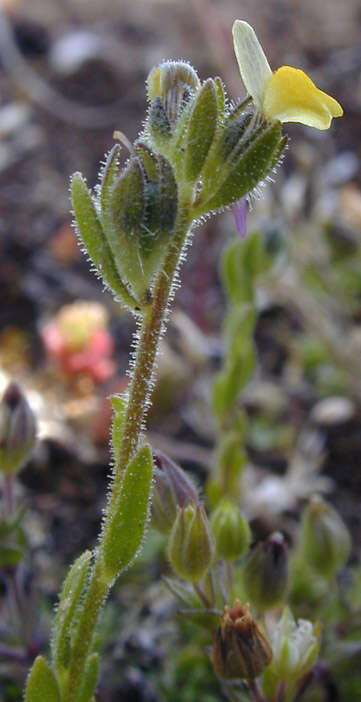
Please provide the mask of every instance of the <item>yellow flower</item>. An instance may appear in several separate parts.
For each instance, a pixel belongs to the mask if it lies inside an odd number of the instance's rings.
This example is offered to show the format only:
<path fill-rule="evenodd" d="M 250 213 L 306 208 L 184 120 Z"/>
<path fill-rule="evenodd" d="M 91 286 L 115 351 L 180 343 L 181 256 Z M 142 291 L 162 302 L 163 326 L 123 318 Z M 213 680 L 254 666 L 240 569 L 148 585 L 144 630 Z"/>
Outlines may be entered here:
<path fill-rule="evenodd" d="M 288 66 L 282 66 L 273 73 L 261 46 L 253 29 L 247 22 L 236 20 L 233 26 L 233 36 L 235 52 L 243 82 L 258 111 L 269 121 L 298 122 L 323 130 L 329 128 L 333 117 L 340 117 L 344 113 L 341 105 L 333 98 L 324 92 L 318 89 L 309 76 L 300 69 Z"/>

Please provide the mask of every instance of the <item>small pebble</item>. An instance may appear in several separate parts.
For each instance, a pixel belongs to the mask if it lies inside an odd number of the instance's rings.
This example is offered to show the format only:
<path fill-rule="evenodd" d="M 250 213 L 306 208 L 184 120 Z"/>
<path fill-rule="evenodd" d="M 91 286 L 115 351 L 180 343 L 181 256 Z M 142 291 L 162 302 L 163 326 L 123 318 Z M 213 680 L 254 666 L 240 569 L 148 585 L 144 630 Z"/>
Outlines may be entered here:
<path fill-rule="evenodd" d="M 355 411 L 354 403 L 348 398 L 340 396 L 335 396 L 333 397 L 329 397 L 319 401 L 313 408 L 311 414 L 311 418 L 316 424 L 324 426 L 331 426 L 345 423 L 353 418 Z"/>

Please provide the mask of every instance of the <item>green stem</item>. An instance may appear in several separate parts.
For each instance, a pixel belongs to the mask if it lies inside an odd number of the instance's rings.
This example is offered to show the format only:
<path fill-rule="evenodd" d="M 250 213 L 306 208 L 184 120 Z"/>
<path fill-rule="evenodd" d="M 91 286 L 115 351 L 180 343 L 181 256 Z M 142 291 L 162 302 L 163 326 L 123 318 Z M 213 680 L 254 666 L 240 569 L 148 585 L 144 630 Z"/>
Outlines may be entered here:
<path fill-rule="evenodd" d="M 62 699 L 67 702 L 75 702 L 80 691 L 87 659 L 91 646 L 100 611 L 112 584 L 106 578 L 103 562 L 103 546 L 105 535 L 111 526 L 122 482 L 122 472 L 136 452 L 141 438 L 148 409 L 160 339 L 164 328 L 169 300 L 172 296 L 173 286 L 187 236 L 190 222 L 189 211 L 189 195 L 187 192 L 180 203 L 175 232 L 167 255 L 154 287 L 152 302 L 143 317 L 129 391 L 129 397 L 118 463 L 115 470 L 99 544 L 94 554 L 95 559 L 76 633 L 72 653 L 72 658 L 62 692 Z"/>

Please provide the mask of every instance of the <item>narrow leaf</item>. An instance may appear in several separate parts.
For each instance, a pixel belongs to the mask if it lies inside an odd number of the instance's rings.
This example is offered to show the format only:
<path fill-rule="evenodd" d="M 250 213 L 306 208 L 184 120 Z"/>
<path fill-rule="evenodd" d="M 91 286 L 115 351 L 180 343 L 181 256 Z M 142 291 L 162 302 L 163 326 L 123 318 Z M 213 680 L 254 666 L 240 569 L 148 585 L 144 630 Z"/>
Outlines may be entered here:
<path fill-rule="evenodd" d="M 113 290 L 115 294 L 120 296 L 125 305 L 132 309 L 137 308 L 137 303 L 121 280 L 114 262 L 113 256 L 110 248 L 107 242 L 94 205 L 91 195 L 83 178 L 80 173 L 75 173 L 71 180 L 72 199 L 78 234 L 83 242 L 90 257 L 100 275 L 102 276 L 107 286 Z"/>
<path fill-rule="evenodd" d="M 123 570 L 128 567 L 139 551 L 143 538 L 149 514 L 150 493 L 152 480 L 153 459 L 149 446 L 143 446 L 124 471 L 123 481 L 118 501 L 113 512 L 110 525 L 104 536 L 103 549 L 104 563 L 109 579 L 113 579 Z"/>
<path fill-rule="evenodd" d="M 97 653 L 93 653 L 88 659 L 85 670 L 84 675 L 83 681 L 80 693 L 77 698 L 76 702 L 92 702 L 93 696 L 97 682 L 98 678 L 99 666 L 99 657 Z"/>
<path fill-rule="evenodd" d="M 115 144 L 112 148 L 107 156 L 105 164 L 101 174 L 100 195 L 101 218 L 107 212 L 107 205 L 109 198 L 110 191 L 119 173 L 119 159 L 121 148 L 119 144 Z"/>
<path fill-rule="evenodd" d="M 71 637 L 73 629 L 74 620 L 76 617 L 80 600 L 85 591 L 85 585 L 91 557 L 91 551 L 86 551 L 75 560 L 71 567 L 64 583 L 53 625 L 52 641 L 51 642 L 52 653 L 55 669 L 59 671 L 68 665 L 71 652 Z"/>
<path fill-rule="evenodd" d="M 48 663 L 42 656 L 38 656 L 34 663 L 28 678 L 25 694 L 25 702 L 60 702 L 60 695 L 56 679 Z"/>
<path fill-rule="evenodd" d="M 197 95 L 195 101 L 190 118 L 188 129 L 186 150 L 185 157 L 185 174 L 188 179 L 192 181 L 196 180 L 199 176 L 213 140 L 217 124 L 218 108 L 218 98 L 215 84 L 212 79 L 208 79 L 202 86 Z"/>
<path fill-rule="evenodd" d="M 206 203 L 202 203 L 202 212 L 196 212 L 197 216 L 201 214 L 231 205 L 250 192 L 260 183 L 264 180 L 269 173 L 278 163 L 284 144 L 282 139 L 281 124 L 276 122 L 261 128 L 247 140 L 247 148 L 243 150 L 242 139 L 240 145 L 241 152 L 236 163 L 231 152 L 229 164 L 222 169 L 224 173 L 228 172 L 225 180 L 221 181 L 214 195 L 210 197 Z"/>

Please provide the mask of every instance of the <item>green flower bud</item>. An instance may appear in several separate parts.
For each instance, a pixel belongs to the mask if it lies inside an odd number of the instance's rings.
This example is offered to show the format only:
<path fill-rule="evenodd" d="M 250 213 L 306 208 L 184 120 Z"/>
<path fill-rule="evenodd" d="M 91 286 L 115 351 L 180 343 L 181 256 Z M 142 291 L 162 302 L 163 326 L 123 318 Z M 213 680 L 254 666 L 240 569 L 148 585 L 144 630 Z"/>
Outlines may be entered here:
<path fill-rule="evenodd" d="M 204 576 L 211 565 L 214 556 L 215 546 L 214 537 L 207 517 L 204 508 L 200 505 L 189 504 L 188 506 L 180 508 L 169 536 L 168 547 L 168 555 L 171 565 L 178 576 L 186 580 L 193 582 L 197 582 Z"/>
<path fill-rule="evenodd" d="M 309 621 L 301 619 L 296 623 L 291 612 L 286 606 L 277 625 L 269 626 L 269 636 L 272 647 L 273 655 L 273 659 L 269 670 L 281 680 L 287 682 L 296 682 L 305 676 L 313 667 L 316 662 L 320 646 L 320 623 L 318 622 L 314 625 Z"/>
<path fill-rule="evenodd" d="M 109 196 L 103 207 L 106 213 L 102 218 L 105 233 L 121 278 L 139 301 L 143 299 L 162 263 L 174 226 L 177 210 L 177 186 L 171 166 L 162 155 L 153 153 L 145 144 L 138 142 L 135 147 L 137 155 L 132 157 L 127 165 L 110 189 Z"/>
<path fill-rule="evenodd" d="M 109 204 L 112 215 L 113 225 L 116 229 L 131 237 L 135 235 L 141 236 L 145 233 L 144 228 L 144 222 L 146 206 L 145 180 L 143 170 L 138 159 L 132 158 L 126 167 L 116 181 L 112 189 L 110 196 Z"/>
<path fill-rule="evenodd" d="M 167 534 L 172 527 L 177 516 L 178 507 L 185 507 L 191 503 L 197 504 L 199 499 L 197 489 L 190 477 L 177 465 L 161 452 L 157 452 L 154 458 L 154 488 L 152 502 L 152 525 L 161 532 Z"/>
<path fill-rule="evenodd" d="M 264 542 L 260 542 L 253 550 L 250 554 L 244 567 L 243 576 L 243 582 L 246 596 L 254 607 L 260 612 L 262 612 L 280 602 L 285 596 L 288 584 L 288 561 L 287 546 L 283 536 L 280 532 L 275 532 L 268 537 Z"/>
<path fill-rule="evenodd" d="M 182 61 L 166 61 L 152 69 L 147 79 L 147 89 L 149 101 L 153 104 L 157 100 L 157 112 L 160 119 L 160 123 L 154 123 L 154 118 L 155 114 L 152 115 L 152 105 L 151 108 L 151 131 L 154 132 L 154 125 L 157 130 L 163 121 L 165 115 L 171 129 L 173 128 L 190 97 L 196 92 L 200 86 L 200 82 L 196 72 L 190 65 Z M 164 111 L 161 117 L 160 104 Z"/>
<path fill-rule="evenodd" d="M 304 510 L 302 521 L 302 548 L 304 557 L 308 564 L 321 575 L 326 578 L 332 578 L 344 565 L 349 557 L 351 546 L 350 534 L 343 520 L 335 509 L 320 497 L 314 496 Z"/>
<path fill-rule="evenodd" d="M 223 678 L 230 679 L 240 678 L 250 680 L 256 679 L 272 659 L 272 650 L 268 640 L 250 614 L 248 605 L 241 605 L 237 599 L 232 608 L 226 606 L 221 623 L 215 634 L 212 652 L 212 661 L 216 674 Z"/>
<path fill-rule="evenodd" d="M 34 414 L 28 402 L 17 384 L 13 382 L 8 385 L 0 403 L 0 470 L 5 474 L 10 474 L 19 470 L 29 458 L 35 443 L 36 435 L 36 422 Z"/>
<path fill-rule="evenodd" d="M 210 522 L 216 541 L 216 552 L 218 557 L 230 561 L 240 557 L 245 554 L 249 547 L 251 536 L 250 526 L 236 505 L 228 500 L 224 498 L 217 507 L 211 516 Z"/>

